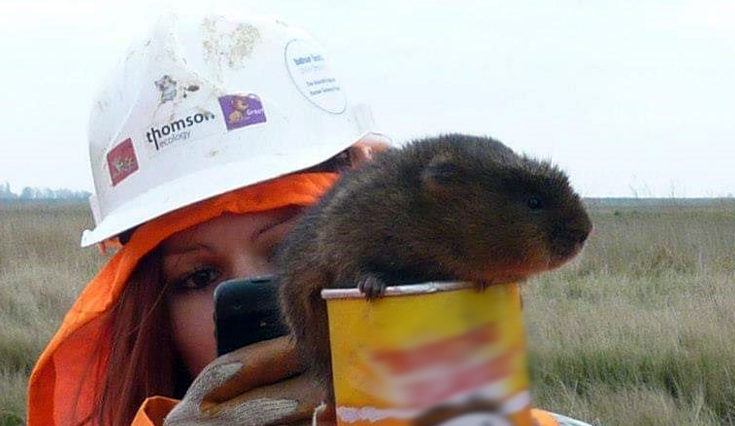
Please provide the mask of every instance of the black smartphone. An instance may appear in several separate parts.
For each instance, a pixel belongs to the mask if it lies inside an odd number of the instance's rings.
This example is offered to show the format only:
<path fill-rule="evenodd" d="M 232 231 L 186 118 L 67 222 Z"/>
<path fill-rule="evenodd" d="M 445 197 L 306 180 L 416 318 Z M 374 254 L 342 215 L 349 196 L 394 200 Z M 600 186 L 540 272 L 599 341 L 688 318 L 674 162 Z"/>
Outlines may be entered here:
<path fill-rule="evenodd" d="M 218 356 L 257 342 L 270 339 L 288 334 L 288 328 L 282 321 L 279 308 L 277 287 L 273 276 L 262 276 L 228 280 L 215 287 L 214 296 L 215 311 L 214 309 L 215 333 Z"/>

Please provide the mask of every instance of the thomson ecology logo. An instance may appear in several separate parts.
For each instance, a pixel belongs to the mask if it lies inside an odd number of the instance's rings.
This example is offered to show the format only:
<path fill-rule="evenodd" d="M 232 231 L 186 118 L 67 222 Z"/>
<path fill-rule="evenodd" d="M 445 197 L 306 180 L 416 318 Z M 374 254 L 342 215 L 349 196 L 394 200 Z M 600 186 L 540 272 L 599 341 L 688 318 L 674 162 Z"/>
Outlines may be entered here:
<path fill-rule="evenodd" d="M 150 128 L 146 135 L 148 142 L 154 144 L 157 151 L 172 144 L 177 141 L 190 139 L 192 127 L 216 118 L 215 114 L 205 110 L 205 112 L 195 113 L 160 126 L 155 126 Z"/>

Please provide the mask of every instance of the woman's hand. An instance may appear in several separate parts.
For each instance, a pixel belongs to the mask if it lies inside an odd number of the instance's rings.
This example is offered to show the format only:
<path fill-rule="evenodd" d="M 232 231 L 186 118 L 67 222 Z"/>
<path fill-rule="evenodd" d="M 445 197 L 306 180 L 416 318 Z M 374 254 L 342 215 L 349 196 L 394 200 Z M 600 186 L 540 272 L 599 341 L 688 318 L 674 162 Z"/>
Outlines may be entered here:
<path fill-rule="evenodd" d="M 254 425 L 311 424 L 314 411 L 324 399 L 325 393 L 311 378 L 304 374 L 291 340 L 287 336 L 256 343 L 217 358 L 202 371 L 189 388 L 184 398 L 166 417 L 164 425 L 227 425 L 231 424 Z"/>

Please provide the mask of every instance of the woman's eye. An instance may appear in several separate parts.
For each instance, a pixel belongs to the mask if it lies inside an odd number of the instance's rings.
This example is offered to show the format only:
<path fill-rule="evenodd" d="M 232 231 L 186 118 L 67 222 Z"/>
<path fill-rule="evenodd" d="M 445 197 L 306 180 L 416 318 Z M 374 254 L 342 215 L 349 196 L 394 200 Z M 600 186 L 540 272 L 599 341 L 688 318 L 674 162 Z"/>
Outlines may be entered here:
<path fill-rule="evenodd" d="M 217 281 L 220 275 L 218 270 L 211 268 L 201 268 L 180 279 L 177 284 L 177 288 L 188 289 L 199 289 L 204 288 Z"/>
<path fill-rule="evenodd" d="M 541 209 L 542 205 L 541 200 L 537 197 L 534 196 L 527 199 L 527 205 L 530 209 L 535 210 Z"/>

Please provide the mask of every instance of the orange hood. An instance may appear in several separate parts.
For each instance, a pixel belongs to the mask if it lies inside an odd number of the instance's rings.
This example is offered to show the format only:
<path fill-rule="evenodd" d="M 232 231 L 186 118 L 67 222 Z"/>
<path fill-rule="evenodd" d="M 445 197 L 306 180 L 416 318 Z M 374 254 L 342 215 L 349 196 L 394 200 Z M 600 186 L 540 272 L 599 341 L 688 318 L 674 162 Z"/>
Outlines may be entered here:
<path fill-rule="evenodd" d="M 99 339 L 107 335 L 110 322 L 103 319 L 113 309 L 132 272 L 141 258 L 170 236 L 178 232 L 226 213 L 249 213 L 265 211 L 289 205 L 312 205 L 337 180 L 337 173 L 304 173 L 284 177 L 227 193 L 175 211 L 141 225 L 131 238 L 109 261 L 78 297 L 57 332 L 39 358 L 30 377 L 28 395 L 28 424 L 32 426 L 73 424 L 70 417 L 75 409 L 78 418 L 84 418 L 91 413 L 101 389 L 101 380 L 106 374 L 106 359 L 111 345 L 103 345 L 100 351 Z"/>

